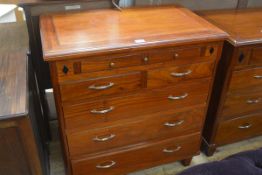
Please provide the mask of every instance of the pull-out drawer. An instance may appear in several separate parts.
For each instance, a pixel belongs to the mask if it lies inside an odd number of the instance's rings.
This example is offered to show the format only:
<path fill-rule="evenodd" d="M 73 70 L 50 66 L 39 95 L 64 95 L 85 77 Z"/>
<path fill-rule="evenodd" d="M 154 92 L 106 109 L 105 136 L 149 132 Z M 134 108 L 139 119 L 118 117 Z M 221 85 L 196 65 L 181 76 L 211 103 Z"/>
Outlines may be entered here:
<path fill-rule="evenodd" d="M 95 79 L 89 79 L 76 82 L 64 83 L 60 85 L 61 95 L 62 101 L 75 101 L 88 98 L 101 97 L 102 97 L 115 94 L 121 94 L 132 91 L 140 89 L 146 86 L 144 81 L 145 81 L 141 72 L 131 72 L 133 73 L 122 74 L 109 77 L 103 77 Z"/>
<path fill-rule="evenodd" d="M 147 75 L 148 79 L 147 83 L 147 87 L 151 88 L 152 87 L 157 87 L 166 86 L 179 83 L 180 82 L 186 80 L 203 78 L 207 77 L 211 77 L 212 74 L 214 69 L 214 62 L 205 62 L 203 63 L 194 64 L 179 66 L 180 67 L 175 66 L 164 68 L 159 69 L 149 70 Z"/>
<path fill-rule="evenodd" d="M 247 114 L 261 110 L 262 112 L 262 88 L 261 91 L 256 91 L 258 92 L 250 91 L 252 92 L 246 91 L 247 92 L 240 91 L 239 93 L 231 94 L 228 95 L 224 104 L 222 113 L 221 115 L 224 119 L 228 119 L 240 116 L 241 115 Z"/>
<path fill-rule="evenodd" d="M 210 83 L 210 79 L 200 79 L 198 80 L 189 82 L 176 86 L 148 91 L 143 92 L 127 96 L 92 102 L 73 105 L 65 105 L 63 108 L 66 124 L 66 129 L 75 129 L 83 127 L 88 128 L 97 127 L 99 124 L 108 125 L 109 122 L 113 122 L 125 119 L 130 119 L 141 116 L 153 114 L 160 112 L 167 111 L 175 111 L 201 104 L 206 104 L 207 99 L 209 90 Z"/>
<path fill-rule="evenodd" d="M 89 155 L 85 158 L 73 159 L 72 162 L 72 169 L 74 175 L 84 175 L 88 174 L 95 175 L 122 175 L 128 172 L 132 172 L 132 171 L 146 168 L 165 163 L 172 162 L 190 157 L 193 155 L 199 154 L 198 153 L 200 145 L 200 133 L 191 135 L 157 142 L 150 144 L 146 144 L 138 145 L 128 150 L 121 150 L 114 152 L 111 151 L 107 153 L 100 155 Z"/>
<path fill-rule="evenodd" d="M 262 113 L 256 113 L 250 115 L 230 120 L 220 123 L 215 141 L 218 145 L 221 145 L 234 142 L 261 135 L 262 133 Z"/>
<path fill-rule="evenodd" d="M 79 74 L 84 73 L 88 73 L 98 71 L 109 70 L 126 67 L 142 65 L 143 61 L 143 59 L 146 56 L 142 53 L 137 53 L 135 54 L 126 54 L 111 56 L 94 57 L 76 60 L 77 61 L 65 61 L 57 62 L 57 68 L 58 76 L 61 77 L 65 77 Z M 65 68 L 69 69 L 67 70 L 67 72 Z"/>
<path fill-rule="evenodd" d="M 235 64 L 235 68 L 237 69 L 252 65 L 253 66 L 261 66 L 262 64 L 262 47 L 255 47 L 253 48 L 249 46 L 248 47 L 240 48 L 235 58 L 236 59 Z"/>
<path fill-rule="evenodd" d="M 262 64 L 262 47 L 259 47 L 252 49 L 252 55 L 250 60 L 250 64 L 254 65 L 258 65 L 261 66 Z"/>
<path fill-rule="evenodd" d="M 178 65 L 186 64 L 190 64 L 199 62 L 208 61 L 213 61 L 217 58 L 219 51 L 219 46 L 215 44 L 216 45 L 208 45 L 199 47 L 194 47 L 194 46 L 186 48 L 180 49 L 174 49 L 175 63 Z"/>
<path fill-rule="evenodd" d="M 262 67 L 258 67 L 260 68 L 248 69 L 247 69 L 239 71 L 234 71 L 232 76 L 229 88 L 229 91 L 233 92 L 237 90 L 244 89 L 248 89 L 249 87 L 250 91 L 256 87 L 261 87 L 261 91 L 262 89 Z"/>
<path fill-rule="evenodd" d="M 110 126 L 105 128 L 89 130 L 84 130 L 77 132 L 67 132 L 67 136 L 69 148 L 70 155 L 75 156 L 89 153 L 93 153 L 114 148 L 135 144 L 155 139 L 161 140 L 177 136 L 185 135 L 197 132 L 200 132 L 203 124 L 205 113 L 205 107 L 199 107 L 201 108 L 190 109 L 192 110 L 179 113 L 159 114 L 159 115 L 152 117 L 139 118 L 139 119 L 126 123 L 122 122 L 115 126 Z"/>

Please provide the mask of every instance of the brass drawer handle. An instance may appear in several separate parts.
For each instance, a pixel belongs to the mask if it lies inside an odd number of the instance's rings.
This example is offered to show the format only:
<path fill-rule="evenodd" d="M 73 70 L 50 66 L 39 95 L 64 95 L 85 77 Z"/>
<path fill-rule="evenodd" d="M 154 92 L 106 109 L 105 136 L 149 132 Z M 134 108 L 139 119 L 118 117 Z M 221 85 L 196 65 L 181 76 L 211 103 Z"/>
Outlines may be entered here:
<path fill-rule="evenodd" d="M 96 114 L 105 114 L 110 112 L 114 110 L 114 108 L 112 105 L 110 108 L 102 110 L 98 110 L 94 109 L 90 111 L 91 113 Z"/>
<path fill-rule="evenodd" d="M 166 153 L 173 153 L 178 151 L 183 147 L 180 146 L 178 146 L 174 149 L 163 149 L 163 152 Z"/>
<path fill-rule="evenodd" d="M 180 120 L 180 121 L 172 123 L 168 122 L 167 121 L 164 125 L 168 127 L 173 127 L 178 126 L 184 123 L 184 120 Z"/>
<path fill-rule="evenodd" d="M 114 161 L 109 161 L 108 164 L 104 165 L 99 164 L 99 165 L 96 166 L 96 168 L 101 169 L 107 169 L 112 167 L 116 165 L 116 162 Z"/>
<path fill-rule="evenodd" d="M 173 76 L 176 77 L 183 77 L 191 74 L 193 72 L 191 70 L 187 70 L 186 72 L 178 73 L 175 72 L 170 74 Z"/>
<path fill-rule="evenodd" d="M 248 104 L 256 104 L 260 102 L 262 100 L 260 99 L 250 99 L 245 102 Z"/>
<path fill-rule="evenodd" d="M 97 135 L 93 140 L 93 141 L 102 142 L 108 141 L 113 139 L 113 137 L 114 139 L 116 135 L 114 134 L 109 134 L 111 135 L 101 138 L 100 139 Z"/>
<path fill-rule="evenodd" d="M 89 89 L 96 90 L 103 90 L 111 88 L 113 85 L 114 87 L 114 83 L 110 82 L 108 85 L 104 85 L 100 86 L 94 85 L 89 86 Z"/>
<path fill-rule="evenodd" d="M 180 100 L 185 99 L 188 95 L 188 93 L 183 94 L 185 95 L 177 96 L 171 96 L 173 95 L 168 96 L 168 99 L 173 100 Z"/>
<path fill-rule="evenodd" d="M 258 79 L 262 79 L 262 75 L 254 75 L 254 78 Z"/>
<path fill-rule="evenodd" d="M 252 124 L 244 124 L 246 125 L 242 125 L 237 128 L 241 129 L 248 129 L 252 127 Z"/>

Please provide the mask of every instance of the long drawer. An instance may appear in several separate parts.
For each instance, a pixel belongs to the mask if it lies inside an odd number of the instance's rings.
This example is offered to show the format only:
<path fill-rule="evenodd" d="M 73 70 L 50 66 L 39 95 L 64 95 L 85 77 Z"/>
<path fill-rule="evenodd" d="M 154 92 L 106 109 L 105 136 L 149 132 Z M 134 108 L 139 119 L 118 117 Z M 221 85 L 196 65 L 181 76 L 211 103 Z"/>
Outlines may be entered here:
<path fill-rule="evenodd" d="M 151 144 L 146 144 L 138 145 L 135 147 L 129 149 L 131 150 L 120 150 L 115 152 L 111 152 L 103 154 L 95 155 L 94 156 L 90 155 L 84 158 L 72 160 L 72 169 L 74 175 L 84 175 L 88 174 L 97 175 L 122 175 L 128 172 L 132 172 L 133 170 L 137 170 L 146 168 L 165 163 L 172 162 L 178 160 L 184 159 L 193 155 L 198 154 L 199 149 L 200 145 L 200 133 L 191 135 L 162 141 Z"/>
<path fill-rule="evenodd" d="M 147 78 L 148 78 L 147 82 L 147 86 L 148 88 L 155 87 L 168 86 L 174 84 L 176 84 L 182 81 L 194 79 L 204 78 L 209 77 L 212 75 L 214 67 L 214 62 L 202 62 L 204 63 L 192 64 L 188 65 L 167 67 L 158 69 L 150 70 L 148 71 Z"/>
<path fill-rule="evenodd" d="M 186 135 L 191 133 L 200 132 L 203 124 L 205 113 L 205 107 L 201 107 L 180 113 L 159 114 L 159 115 L 151 117 L 140 118 L 131 122 L 125 123 L 122 122 L 117 125 L 104 128 L 76 132 L 72 133 L 68 132 L 67 135 L 69 150 L 71 156 L 75 156 L 79 155 L 107 150 L 114 148 L 148 141 L 152 139 L 156 139 L 160 140 L 170 138 L 176 136 Z"/>
<path fill-rule="evenodd" d="M 242 70 L 233 72 L 229 88 L 229 92 L 232 93 L 237 90 L 250 88 L 248 89 L 251 91 L 256 87 L 260 87 L 262 91 L 262 67 L 258 67 L 260 68 L 248 69 Z"/>
<path fill-rule="evenodd" d="M 224 104 L 223 109 L 221 116 L 225 119 L 228 119 L 240 116 L 241 115 L 247 114 L 258 111 L 262 111 L 262 88 L 261 91 L 249 91 L 247 88 L 246 91 L 240 91 L 237 93 L 230 94 L 228 95 Z"/>
<path fill-rule="evenodd" d="M 156 89 L 127 96 L 85 103 L 74 105 L 69 105 L 63 107 L 65 119 L 65 125 L 66 129 L 88 128 L 97 127 L 99 124 L 108 125 L 108 123 L 130 118 L 153 114 L 160 112 L 167 111 L 176 111 L 188 107 L 201 104 L 206 104 L 210 83 L 210 79 L 201 79 L 189 82 L 175 86 L 160 89 Z"/>
<path fill-rule="evenodd" d="M 220 123 L 219 127 L 217 131 L 217 135 L 215 141 L 218 145 L 221 145 L 234 142 L 237 141 L 246 139 L 252 137 L 257 136 L 262 134 L 262 113 L 260 112 L 261 113 L 257 113 L 245 116 Z"/>

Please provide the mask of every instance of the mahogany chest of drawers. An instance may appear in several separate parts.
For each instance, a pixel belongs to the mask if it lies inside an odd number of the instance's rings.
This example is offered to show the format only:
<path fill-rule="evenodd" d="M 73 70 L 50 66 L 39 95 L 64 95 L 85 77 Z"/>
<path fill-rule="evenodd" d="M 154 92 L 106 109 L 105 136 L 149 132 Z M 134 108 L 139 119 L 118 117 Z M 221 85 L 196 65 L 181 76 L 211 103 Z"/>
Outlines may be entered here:
<path fill-rule="evenodd" d="M 200 152 L 201 133 L 213 82 L 214 72 L 221 53 L 223 42 L 227 34 L 184 8 L 172 6 L 126 9 L 121 12 L 113 9 L 41 16 L 40 22 L 44 59 L 50 63 L 51 75 L 59 118 L 67 170 L 67 174 L 80 175 L 118 175 L 178 160 L 185 164 L 189 164 L 193 156 Z"/>
<path fill-rule="evenodd" d="M 205 143 L 204 147 L 206 151 L 207 155 L 212 155 L 218 146 L 260 135 L 262 134 L 262 130 L 261 126 L 262 122 L 262 28 L 261 24 L 262 16 L 262 9 L 247 9 L 243 10 L 238 10 L 234 11 L 230 10 L 226 10 L 201 13 L 204 17 L 225 31 L 229 33 L 230 37 L 224 46 L 224 48 L 220 64 L 219 64 L 214 86 L 214 91 L 211 99 L 211 103 L 208 112 L 207 120 L 204 133 Z"/>

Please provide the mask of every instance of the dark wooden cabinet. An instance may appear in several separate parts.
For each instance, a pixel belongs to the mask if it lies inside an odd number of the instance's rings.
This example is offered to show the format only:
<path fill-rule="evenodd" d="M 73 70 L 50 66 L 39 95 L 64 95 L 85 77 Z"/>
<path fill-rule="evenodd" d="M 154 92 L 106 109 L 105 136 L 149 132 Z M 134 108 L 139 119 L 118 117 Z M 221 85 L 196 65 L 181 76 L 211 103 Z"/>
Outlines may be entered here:
<path fill-rule="evenodd" d="M 40 26 L 42 37 L 44 60 L 49 62 L 54 90 L 66 163 L 67 167 L 67 174 L 78 175 L 90 174 L 95 175 L 103 174 L 112 175 L 122 174 L 174 161 L 181 160 L 184 165 L 188 165 L 194 155 L 199 154 L 202 130 L 217 63 L 219 60 L 224 40 L 227 34 L 191 12 L 185 8 L 173 6 L 166 6 L 162 7 L 126 9 L 120 12 L 112 9 L 97 10 L 67 14 L 45 15 L 40 17 Z"/>
<path fill-rule="evenodd" d="M 43 137 L 43 128 L 39 125 L 41 121 L 41 109 L 39 109 L 39 102 L 35 93 L 35 86 L 33 76 L 29 73 L 28 69 L 32 69 L 31 64 L 27 59 L 26 53 L 22 51 L 13 53 L 0 55 L 0 88 L 1 92 L 0 111 L 0 174 L 7 175 L 45 175 L 49 174 L 48 152 L 46 143 Z"/>
<path fill-rule="evenodd" d="M 262 9 L 227 10 L 208 12 L 201 12 L 200 14 L 208 20 L 227 32 L 228 32 L 230 36 L 224 47 L 221 61 L 218 67 L 215 83 L 207 118 L 204 135 L 204 145 L 203 147 L 208 155 L 212 155 L 217 147 L 218 146 L 234 142 L 261 135 L 262 133 L 261 125 L 262 119 L 262 37 L 261 24 Z"/>

